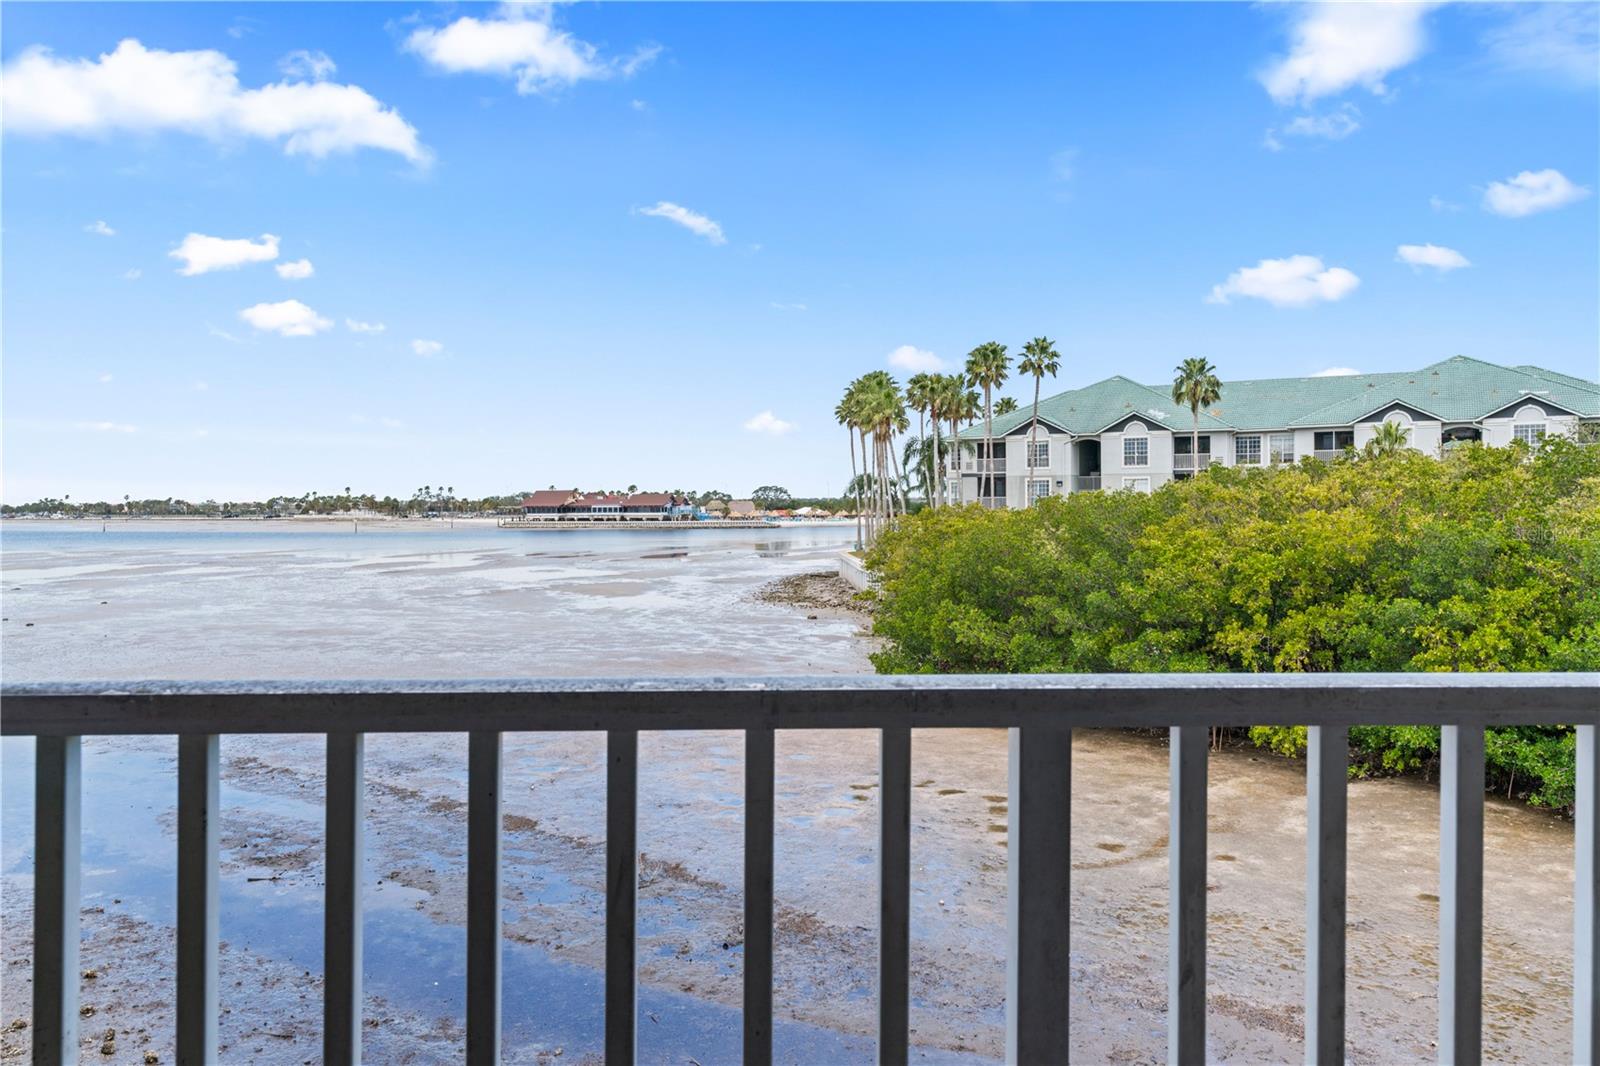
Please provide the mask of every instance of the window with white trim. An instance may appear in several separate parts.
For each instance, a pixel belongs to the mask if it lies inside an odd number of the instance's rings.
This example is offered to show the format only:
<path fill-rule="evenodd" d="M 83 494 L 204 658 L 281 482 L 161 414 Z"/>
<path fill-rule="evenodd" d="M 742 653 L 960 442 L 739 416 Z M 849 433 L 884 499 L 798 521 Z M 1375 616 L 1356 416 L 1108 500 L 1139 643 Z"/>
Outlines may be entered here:
<path fill-rule="evenodd" d="M 1149 465 L 1149 437 L 1123 437 L 1123 466 L 1128 467 L 1143 467 Z"/>
<path fill-rule="evenodd" d="M 1033 441 L 1030 445 L 1030 466 L 1035 467 L 1047 467 L 1049 463 L 1049 440 Z"/>
<path fill-rule="evenodd" d="M 1239 465 L 1258 465 L 1261 461 L 1261 450 L 1262 438 L 1256 434 L 1248 436 L 1239 436 L 1235 438 L 1235 463 Z"/>
<path fill-rule="evenodd" d="M 1029 480 L 1027 494 L 1030 505 L 1045 497 L 1050 495 L 1051 482 L 1047 479 Z"/>
<path fill-rule="evenodd" d="M 1522 441 L 1532 447 L 1537 447 L 1545 434 L 1545 427 L 1543 423 L 1518 423 L 1513 426 L 1514 439 Z"/>
<path fill-rule="evenodd" d="M 1294 433 L 1276 433 L 1269 436 L 1269 453 L 1270 461 L 1274 463 L 1293 463 L 1295 459 Z"/>

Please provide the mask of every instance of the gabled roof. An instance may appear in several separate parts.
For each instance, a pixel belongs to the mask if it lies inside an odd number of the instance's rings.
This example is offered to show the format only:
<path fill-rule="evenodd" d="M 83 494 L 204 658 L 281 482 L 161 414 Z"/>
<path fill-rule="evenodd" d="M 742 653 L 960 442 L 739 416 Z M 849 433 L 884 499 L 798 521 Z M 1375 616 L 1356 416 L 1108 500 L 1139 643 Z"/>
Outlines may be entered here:
<path fill-rule="evenodd" d="M 1414 371 L 1354 375 L 1224 381 L 1221 401 L 1201 414 L 1200 428 L 1248 431 L 1352 425 L 1396 403 L 1448 422 L 1472 422 L 1526 398 L 1541 399 L 1586 418 L 1600 418 L 1600 383 L 1530 366 L 1505 367 L 1458 355 Z M 1189 411 L 1173 403 L 1164 387 L 1142 385 L 1119 375 L 1039 401 L 1039 417 L 1075 434 L 1097 434 L 1129 416 L 1181 433 L 1193 427 Z M 993 421 L 996 436 L 1026 427 L 1031 420 L 1031 405 Z M 981 420 L 961 434 L 968 439 L 983 436 Z"/>
<path fill-rule="evenodd" d="M 576 495 L 577 489 L 570 490 L 539 490 L 524 498 L 522 502 L 522 507 L 558 507 L 566 503 Z"/>
<path fill-rule="evenodd" d="M 1082 388 L 1041 399 L 1039 406 L 1039 418 L 1075 435 L 1098 433 L 1130 417 L 1168 429 L 1183 430 L 1191 428 L 1193 419 L 1188 409 L 1173 403 L 1169 394 L 1118 375 Z M 996 416 L 993 421 L 995 436 L 1002 436 L 1028 427 L 1032 423 L 1033 411 L 1031 403 L 1005 416 Z M 1200 423 L 1202 431 L 1229 427 L 1203 410 Z M 983 437 L 982 417 L 962 437 Z"/>

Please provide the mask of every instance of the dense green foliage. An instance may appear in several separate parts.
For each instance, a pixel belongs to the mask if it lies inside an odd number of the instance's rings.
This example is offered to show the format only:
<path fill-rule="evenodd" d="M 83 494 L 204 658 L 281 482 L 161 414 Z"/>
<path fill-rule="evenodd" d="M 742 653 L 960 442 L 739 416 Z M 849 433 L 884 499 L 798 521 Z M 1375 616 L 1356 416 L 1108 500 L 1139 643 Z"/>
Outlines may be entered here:
<path fill-rule="evenodd" d="M 1410 450 L 1278 469 L 1220 468 L 1149 494 L 1089 493 L 1046 499 L 1027 511 L 942 508 L 920 512 L 886 534 L 867 558 L 881 580 L 874 630 L 887 641 L 873 659 L 881 672 L 1446 671 L 1594 670 L 1600 667 L 1600 450 L 1553 438 L 1539 449 L 1463 447 L 1440 461 Z M 1491 730 L 1488 753 L 1492 776 L 1539 804 L 1571 803 L 1573 743 L 1570 729 Z M 1352 731 L 1357 771 L 1426 769 L 1437 752 L 1437 730 L 1400 726 Z M 1253 731 L 1256 741 L 1288 754 L 1298 751 L 1304 736 L 1288 728 Z"/>

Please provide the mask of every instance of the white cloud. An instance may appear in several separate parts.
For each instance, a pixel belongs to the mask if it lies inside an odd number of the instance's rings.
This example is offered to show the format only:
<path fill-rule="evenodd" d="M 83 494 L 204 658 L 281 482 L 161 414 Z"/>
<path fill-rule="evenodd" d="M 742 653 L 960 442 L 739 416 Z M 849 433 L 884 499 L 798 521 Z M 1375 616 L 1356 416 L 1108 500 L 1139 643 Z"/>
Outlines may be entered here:
<path fill-rule="evenodd" d="M 142 276 L 142 270 L 137 268 L 131 268 L 123 273 L 122 277 L 126 280 L 139 280 Z"/>
<path fill-rule="evenodd" d="M 1462 209 L 1461 205 L 1446 200 L 1436 195 L 1432 195 L 1429 199 L 1430 208 L 1437 213 L 1449 213 L 1458 212 Z"/>
<path fill-rule="evenodd" d="M 116 230 L 110 226 L 103 220 L 98 220 L 90 224 L 84 226 L 84 231 L 92 234 L 109 237 L 115 236 Z"/>
<path fill-rule="evenodd" d="M 937 372 L 944 368 L 944 361 L 930 351 L 920 349 L 912 345 L 901 345 L 890 352 L 887 357 L 887 362 L 891 367 L 910 372 Z"/>
<path fill-rule="evenodd" d="M 1330 377 L 1353 376 L 1360 374 L 1361 372 L 1353 368 L 1334 366 L 1317 372 L 1311 377 Z"/>
<path fill-rule="evenodd" d="M 748 431 L 762 433 L 777 436 L 790 432 L 795 426 L 791 423 L 775 417 L 771 410 L 765 410 L 745 422 L 743 427 Z"/>
<path fill-rule="evenodd" d="M 1387 91 L 1383 78 L 1419 57 L 1426 44 L 1423 22 L 1431 3 L 1322 3 L 1298 5 L 1291 30 L 1292 44 L 1288 54 L 1275 60 L 1258 76 L 1262 84 L 1278 104 L 1308 103 L 1359 85 L 1380 96 Z"/>
<path fill-rule="evenodd" d="M 279 238 L 271 234 L 263 234 L 257 242 L 247 238 L 231 239 L 220 238 L 189 232 L 178 247 L 169 253 L 169 257 L 182 260 L 185 265 L 177 272 L 188 277 L 218 270 L 235 269 L 248 263 L 269 261 L 277 258 L 279 251 Z"/>
<path fill-rule="evenodd" d="M 1079 152 L 1077 148 L 1066 148 L 1053 153 L 1050 158 L 1051 177 L 1056 181 L 1061 182 L 1069 181 L 1076 176 L 1076 163 Z"/>
<path fill-rule="evenodd" d="M 444 345 L 436 340 L 422 339 L 414 339 L 411 343 L 411 347 L 415 354 L 421 357 L 427 358 L 443 353 Z"/>
<path fill-rule="evenodd" d="M 1299 115 L 1282 128 L 1285 133 L 1292 135 L 1338 140 L 1349 136 L 1360 129 L 1360 112 L 1354 105 L 1346 104 L 1342 109 L 1323 115 Z"/>
<path fill-rule="evenodd" d="M 372 323 L 346 318 L 345 325 L 352 332 L 362 334 L 380 334 L 386 331 L 386 325 L 380 322 Z"/>
<path fill-rule="evenodd" d="M 1426 266 L 1445 272 L 1470 266 L 1470 261 L 1457 250 L 1428 243 L 1421 245 L 1400 245 L 1397 249 L 1397 261 L 1418 267 Z"/>
<path fill-rule="evenodd" d="M 96 59 L 61 59 L 43 46 L 32 46 L 5 67 L 0 86 L 6 125 L 10 132 L 39 135 L 64 134 L 93 138 L 116 132 L 149 133 L 172 129 L 219 141 L 251 137 L 281 143 L 286 154 L 320 158 L 365 147 L 394 152 L 421 166 L 431 159 L 412 125 L 359 87 L 325 82 L 285 81 L 247 90 L 238 83 L 236 64 L 225 54 L 212 50 L 172 52 L 148 48 L 130 37 Z"/>
<path fill-rule="evenodd" d="M 81 430 L 95 432 L 111 432 L 129 434 L 138 432 L 138 427 L 134 425 L 107 421 L 93 421 L 89 422 L 80 422 L 75 425 Z"/>
<path fill-rule="evenodd" d="M 301 280 L 312 277 L 314 273 L 313 264 L 307 259 L 285 262 L 275 266 L 275 270 L 280 278 L 288 280 Z"/>
<path fill-rule="evenodd" d="M 1593 86 L 1600 77 L 1600 9 L 1591 3 L 1525 3 L 1512 6 L 1513 14 L 1503 23 L 1485 33 L 1483 40 L 1492 60 L 1503 69 L 1568 83 L 1580 87 Z"/>
<path fill-rule="evenodd" d="M 1591 191 L 1586 187 L 1575 184 L 1554 168 L 1537 171 L 1524 171 L 1504 181 L 1489 183 L 1482 200 L 1484 209 L 1506 217 L 1516 218 L 1561 207 L 1587 197 Z"/>
<path fill-rule="evenodd" d="M 658 44 L 651 43 L 639 46 L 633 53 L 617 62 L 616 68 L 623 78 L 631 78 L 648 66 L 660 55 L 664 48 Z"/>
<path fill-rule="evenodd" d="M 239 311 L 239 317 L 258 330 L 276 332 L 285 337 L 309 336 L 331 328 L 332 322 L 298 300 L 287 300 L 276 303 L 261 303 Z"/>
<path fill-rule="evenodd" d="M 1320 258 L 1308 255 L 1296 255 L 1281 259 L 1263 259 L 1254 267 L 1242 268 L 1230 275 L 1224 283 L 1214 286 L 1206 302 L 1227 304 L 1232 296 L 1259 298 L 1279 307 L 1303 307 L 1319 302 L 1332 302 L 1342 299 L 1359 286 L 1359 278 L 1348 270 L 1340 267 L 1325 267 Z"/>
<path fill-rule="evenodd" d="M 709 240 L 712 244 L 721 245 L 727 242 L 720 224 L 702 214 L 667 201 L 661 201 L 652 207 L 637 209 L 640 214 L 667 219 Z"/>
<path fill-rule="evenodd" d="M 300 49 L 289 53 L 280 59 L 278 65 L 279 69 L 286 77 L 303 80 L 323 81 L 336 71 L 336 64 L 329 56 L 320 51 Z"/>
<path fill-rule="evenodd" d="M 461 17 L 441 28 L 420 28 L 407 37 L 404 47 L 434 67 L 448 73 L 476 73 L 515 78 L 518 93 L 526 95 L 565 88 L 585 80 L 597 80 L 616 76 L 631 77 L 654 59 L 662 49 L 650 44 L 621 59 L 602 60 L 595 47 L 554 26 L 552 6 L 506 4 L 492 18 Z"/>

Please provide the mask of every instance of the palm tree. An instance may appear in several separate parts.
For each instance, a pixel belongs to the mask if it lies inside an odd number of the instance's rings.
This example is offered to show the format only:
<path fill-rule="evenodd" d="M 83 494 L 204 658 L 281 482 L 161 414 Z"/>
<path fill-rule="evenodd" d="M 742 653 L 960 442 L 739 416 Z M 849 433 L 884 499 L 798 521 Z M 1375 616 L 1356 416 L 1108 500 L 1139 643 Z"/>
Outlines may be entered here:
<path fill-rule="evenodd" d="M 1378 457 L 1396 454 L 1407 447 L 1409 443 L 1409 431 L 1398 422 L 1386 420 L 1378 426 L 1375 436 L 1364 446 L 1367 457 Z"/>
<path fill-rule="evenodd" d="M 1018 365 L 1019 374 L 1033 376 L 1036 381 L 1028 448 L 1028 470 L 1030 483 L 1033 468 L 1038 422 L 1038 412 L 1042 379 L 1046 374 L 1054 378 L 1060 369 L 1060 357 L 1054 348 L 1051 340 L 1045 337 L 1036 337 L 1025 344 Z"/>
<path fill-rule="evenodd" d="M 1216 375 L 1214 366 L 1202 357 L 1189 357 L 1176 367 L 1171 396 L 1173 402 L 1187 406 L 1191 409 L 1193 420 L 1191 451 L 1195 475 L 1199 473 L 1198 427 L 1200 408 L 1212 406 L 1220 401 L 1222 384 Z"/>
<path fill-rule="evenodd" d="M 988 475 L 990 496 L 994 490 L 993 480 L 994 470 L 992 427 L 992 391 L 1008 380 L 1009 362 L 1004 345 L 991 341 L 979 345 L 969 353 L 965 369 L 969 383 L 982 388 L 985 426 L 982 471 Z M 980 476 L 980 496 L 982 492 L 983 481 Z"/>
<path fill-rule="evenodd" d="M 1002 397 L 994 404 L 994 414 L 1002 416 L 1013 413 L 1018 409 L 1017 401 L 1011 397 Z"/>
<path fill-rule="evenodd" d="M 848 385 L 834 412 L 837 422 L 846 428 L 850 444 L 852 476 L 851 483 L 854 488 L 857 507 L 857 550 L 861 548 L 863 541 L 863 513 L 862 485 L 856 475 L 856 434 L 859 424 L 859 392 L 860 378 Z"/>
<path fill-rule="evenodd" d="M 931 410 L 933 402 L 933 389 L 935 376 L 927 373 L 918 373 L 908 378 L 905 390 L 906 404 L 918 413 L 918 441 L 923 440 L 926 436 L 926 418 Z M 932 479 L 932 472 L 927 467 L 927 461 L 932 457 L 928 455 L 924 455 L 918 460 L 926 499 L 931 503 L 931 493 L 929 489 Z"/>

